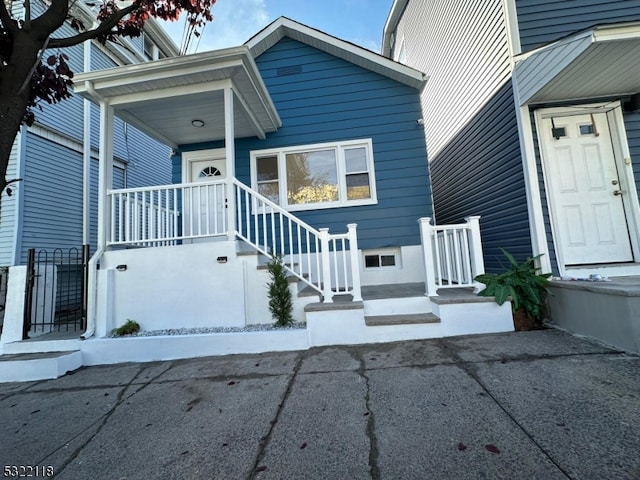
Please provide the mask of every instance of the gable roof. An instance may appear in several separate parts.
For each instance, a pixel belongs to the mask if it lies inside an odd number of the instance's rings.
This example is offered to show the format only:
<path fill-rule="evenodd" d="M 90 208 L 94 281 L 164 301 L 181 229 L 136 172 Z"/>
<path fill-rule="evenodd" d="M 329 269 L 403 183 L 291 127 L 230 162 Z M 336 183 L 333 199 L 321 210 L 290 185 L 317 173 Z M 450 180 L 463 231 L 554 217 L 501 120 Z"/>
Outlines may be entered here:
<path fill-rule="evenodd" d="M 248 40 L 245 44 L 250 50 L 253 58 L 257 58 L 283 38 L 288 37 L 369 70 L 419 90 L 423 89 L 428 77 L 422 72 L 389 59 L 381 55 L 359 46 L 330 35 L 285 17 L 280 17 Z"/>

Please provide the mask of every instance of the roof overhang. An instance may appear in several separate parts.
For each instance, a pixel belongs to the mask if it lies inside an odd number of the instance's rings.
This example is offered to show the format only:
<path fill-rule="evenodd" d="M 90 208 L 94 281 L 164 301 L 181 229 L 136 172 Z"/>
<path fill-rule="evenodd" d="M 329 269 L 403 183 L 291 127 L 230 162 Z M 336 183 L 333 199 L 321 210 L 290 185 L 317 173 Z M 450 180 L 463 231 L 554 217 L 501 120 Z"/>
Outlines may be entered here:
<path fill-rule="evenodd" d="M 354 64 L 392 79 L 419 90 L 426 84 L 427 78 L 425 74 L 415 69 L 393 61 L 381 55 L 349 42 L 337 38 L 320 31 L 294 21 L 285 17 L 280 17 L 245 43 L 249 48 L 255 59 L 274 45 L 285 36 L 313 47 Z"/>
<path fill-rule="evenodd" d="M 640 92 L 640 23 L 628 23 L 595 27 L 550 44 L 516 58 L 514 77 L 517 85 L 518 99 L 520 105 L 550 104 L 571 101 L 629 96 Z"/>
<path fill-rule="evenodd" d="M 235 138 L 263 136 L 267 133 L 275 131 L 282 125 L 279 116 L 248 48 L 243 46 L 180 57 L 168 58 L 156 61 L 79 74 L 74 79 L 76 93 L 97 103 L 104 102 L 111 105 L 118 116 L 156 139 L 174 148 L 181 145 L 225 139 L 224 90 L 230 88 L 233 92 Z M 205 126 L 197 127 L 192 124 L 193 120 L 203 121 Z"/>

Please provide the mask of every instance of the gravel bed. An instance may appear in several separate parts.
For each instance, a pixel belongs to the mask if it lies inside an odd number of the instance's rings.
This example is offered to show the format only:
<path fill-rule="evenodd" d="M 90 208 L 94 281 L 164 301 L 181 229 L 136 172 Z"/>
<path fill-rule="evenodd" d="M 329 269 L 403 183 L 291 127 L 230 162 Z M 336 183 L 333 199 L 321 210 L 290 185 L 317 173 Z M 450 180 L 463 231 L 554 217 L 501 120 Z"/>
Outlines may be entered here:
<path fill-rule="evenodd" d="M 137 333 L 122 336 L 110 335 L 111 338 L 134 337 L 165 336 L 192 335 L 201 334 L 224 333 L 249 332 L 291 330 L 302 329 L 306 328 L 306 322 L 295 322 L 287 327 L 280 327 L 273 324 L 263 324 L 251 325 L 243 327 L 221 327 L 199 328 L 183 328 L 156 330 L 141 331 Z"/>

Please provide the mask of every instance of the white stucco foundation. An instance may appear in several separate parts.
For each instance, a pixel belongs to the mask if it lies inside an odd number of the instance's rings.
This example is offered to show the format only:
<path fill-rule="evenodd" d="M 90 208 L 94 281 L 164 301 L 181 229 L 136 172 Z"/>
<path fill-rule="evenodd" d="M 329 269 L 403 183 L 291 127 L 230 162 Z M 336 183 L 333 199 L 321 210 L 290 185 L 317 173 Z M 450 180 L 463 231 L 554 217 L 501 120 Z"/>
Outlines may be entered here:
<path fill-rule="evenodd" d="M 245 327 L 244 273 L 237 260 L 234 242 L 212 242 L 197 244 L 105 252 L 101 261 L 98 284 L 98 292 L 107 292 L 106 297 L 99 301 L 98 325 L 104 325 L 103 334 L 131 319 L 137 321 L 144 330 L 229 326 Z M 254 295 L 258 297 L 265 292 L 256 291 Z"/>

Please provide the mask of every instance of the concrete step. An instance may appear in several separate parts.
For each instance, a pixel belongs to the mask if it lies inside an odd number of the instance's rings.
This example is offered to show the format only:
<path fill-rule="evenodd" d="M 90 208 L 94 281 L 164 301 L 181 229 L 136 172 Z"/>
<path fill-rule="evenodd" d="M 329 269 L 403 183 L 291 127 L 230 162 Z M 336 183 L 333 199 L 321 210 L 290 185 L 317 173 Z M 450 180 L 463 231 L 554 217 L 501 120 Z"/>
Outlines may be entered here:
<path fill-rule="evenodd" d="M 417 314 L 384 315 L 369 316 L 365 315 L 365 324 L 368 326 L 406 325 L 417 324 L 440 323 L 440 318 L 432 313 L 419 313 Z"/>
<path fill-rule="evenodd" d="M 82 366 L 82 355 L 80 350 L 73 351 L 40 353 L 31 353 L 9 354 L 0 355 L 0 383 L 7 382 L 28 381 L 32 381 L 57 378 Z"/>

